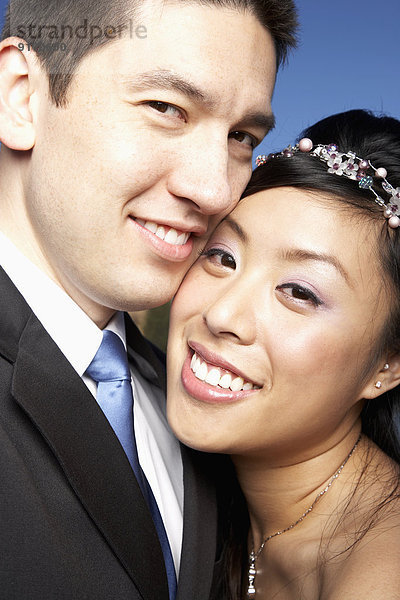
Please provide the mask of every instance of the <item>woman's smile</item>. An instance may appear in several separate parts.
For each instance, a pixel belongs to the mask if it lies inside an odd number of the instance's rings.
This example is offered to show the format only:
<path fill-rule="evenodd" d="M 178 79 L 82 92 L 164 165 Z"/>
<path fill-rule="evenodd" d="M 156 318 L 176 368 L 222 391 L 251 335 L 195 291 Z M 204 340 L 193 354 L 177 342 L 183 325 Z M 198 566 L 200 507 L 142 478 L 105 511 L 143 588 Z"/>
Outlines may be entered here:
<path fill-rule="evenodd" d="M 222 452 L 240 452 L 250 448 L 269 455 L 279 448 L 286 460 L 301 445 L 306 455 L 318 452 L 348 429 L 363 397 L 365 382 L 362 377 L 372 343 L 384 322 L 385 312 L 375 316 L 377 306 L 383 306 L 380 293 L 381 278 L 372 246 L 366 245 L 368 227 L 359 228 L 325 198 L 325 204 L 306 192 L 288 188 L 279 188 L 258 193 L 244 199 L 228 218 L 217 228 L 198 261 L 188 273 L 174 301 L 171 316 L 168 415 L 174 431 L 186 443 L 202 450 Z M 291 224 L 281 219 L 290 205 Z"/>
<path fill-rule="evenodd" d="M 240 370 L 208 348 L 197 342 L 189 341 L 188 355 L 183 365 L 181 375 L 182 384 L 188 394 L 198 400 L 212 403 L 235 402 L 248 397 L 250 392 L 258 390 L 260 386 L 255 383 Z"/>
<path fill-rule="evenodd" d="M 397 203 L 398 168 L 400 123 L 393 119 L 377 118 L 361 110 L 330 117 L 308 129 L 299 143 L 275 154 L 262 157 L 237 207 L 220 223 L 182 283 L 171 307 L 168 349 L 168 420 L 175 434 L 185 444 L 200 451 L 225 455 L 206 466 L 217 482 L 222 531 L 221 580 L 215 597 L 223 599 L 338 600 L 345 598 L 389 598 L 399 587 L 399 524 L 400 306 L 399 302 L 400 218 Z M 385 134 L 387 142 L 387 162 L 383 161 Z"/>

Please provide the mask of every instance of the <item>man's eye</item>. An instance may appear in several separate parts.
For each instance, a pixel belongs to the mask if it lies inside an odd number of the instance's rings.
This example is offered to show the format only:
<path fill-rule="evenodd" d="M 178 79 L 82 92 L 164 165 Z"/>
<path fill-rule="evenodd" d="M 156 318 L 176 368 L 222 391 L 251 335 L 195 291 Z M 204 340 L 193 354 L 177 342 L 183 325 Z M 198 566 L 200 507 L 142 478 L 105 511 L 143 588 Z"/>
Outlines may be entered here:
<path fill-rule="evenodd" d="M 247 133 L 239 131 L 234 131 L 229 134 L 230 139 L 234 139 L 237 141 L 241 144 L 250 146 L 251 148 L 255 148 L 258 144 L 258 140 L 253 136 Z"/>
<path fill-rule="evenodd" d="M 184 120 L 184 116 L 181 110 L 171 104 L 159 101 L 151 101 L 147 103 L 149 106 L 158 112 L 165 114 L 172 117 L 176 117 Z"/>
<path fill-rule="evenodd" d="M 211 263 L 230 269 L 235 270 L 236 268 L 236 262 L 234 258 L 231 254 L 224 250 L 217 248 L 212 248 L 204 251 L 203 250 L 202 255 L 207 257 Z"/>

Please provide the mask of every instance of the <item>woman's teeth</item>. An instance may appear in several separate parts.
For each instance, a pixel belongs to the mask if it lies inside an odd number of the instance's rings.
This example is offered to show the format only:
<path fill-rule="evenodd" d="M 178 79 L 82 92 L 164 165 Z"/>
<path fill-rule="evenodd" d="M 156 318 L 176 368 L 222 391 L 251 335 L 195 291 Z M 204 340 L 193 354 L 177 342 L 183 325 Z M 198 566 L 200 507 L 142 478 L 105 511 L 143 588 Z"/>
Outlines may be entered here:
<path fill-rule="evenodd" d="M 184 245 L 188 240 L 190 236 L 190 233 L 180 232 L 172 228 L 160 226 L 153 222 L 147 221 L 142 220 L 137 218 L 136 221 L 142 226 L 158 237 L 163 240 L 167 243 L 174 245 Z"/>
<path fill-rule="evenodd" d="M 235 392 L 239 391 L 256 389 L 258 387 L 246 381 L 242 378 L 230 373 L 225 370 L 223 372 L 217 367 L 209 365 L 204 361 L 202 360 L 194 353 L 191 362 L 191 368 L 196 378 L 209 384 L 215 387 L 218 386 L 224 389 L 229 389 Z"/>

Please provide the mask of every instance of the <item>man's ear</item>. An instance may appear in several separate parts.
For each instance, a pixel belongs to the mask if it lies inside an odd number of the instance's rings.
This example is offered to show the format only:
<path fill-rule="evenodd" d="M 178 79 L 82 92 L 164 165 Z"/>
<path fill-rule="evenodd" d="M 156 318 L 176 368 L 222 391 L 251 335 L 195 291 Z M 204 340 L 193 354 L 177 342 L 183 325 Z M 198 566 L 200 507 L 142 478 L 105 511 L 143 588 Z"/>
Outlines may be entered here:
<path fill-rule="evenodd" d="M 34 109 L 35 83 L 39 69 L 36 53 L 21 38 L 11 37 L 0 42 L 0 141 L 6 146 L 11 149 L 23 151 L 29 150 L 35 145 Z"/>
<path fill-rule="evenodd" d="M 384 363 L 377 368 L 364 389 L 364 393 L 363 398 L 368 399 L 373 399 L 394 388 L 400 384 L 400 355 L 391 355 L 388 359 L 386 363 Z"/>

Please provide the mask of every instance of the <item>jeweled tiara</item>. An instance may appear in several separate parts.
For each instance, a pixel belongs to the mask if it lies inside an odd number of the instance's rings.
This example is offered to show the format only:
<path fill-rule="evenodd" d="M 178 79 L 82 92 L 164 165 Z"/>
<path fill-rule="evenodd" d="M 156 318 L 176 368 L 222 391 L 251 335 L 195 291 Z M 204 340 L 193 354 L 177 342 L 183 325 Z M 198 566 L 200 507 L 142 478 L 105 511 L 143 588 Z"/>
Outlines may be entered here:
<path fill-rule="evenodd" d="M 358 182 L 358 187 L 371 191 L 375 201 L 383 210 L 383 214 L 388 220 L 388 225 L 394 229 L 400 227 L 400 187 L 394 188 L 387 180 L 387 170 L 382 167 L 376 168 L 369 160 L 360 158 L 353 151 L 340 152 L 337 145 L 333 143 L 326 145 L 319 144 L 315 146 L 310 138 L 302 138 L 299 143 L 292 147 L 290 145 L 281 152 L 267 155 L 259 155 L 256 159 L 257 166 L 261 166 L 271 159 L 278 157 L 291 157 L 298 151 L 309 154 L 318 158 L 328 166 L 328 172 L 339 176 L 343 176 Z M 383 190 L 390 198 L 385 201 L 373 188 L 374 180 L 378 180 Z"/>

